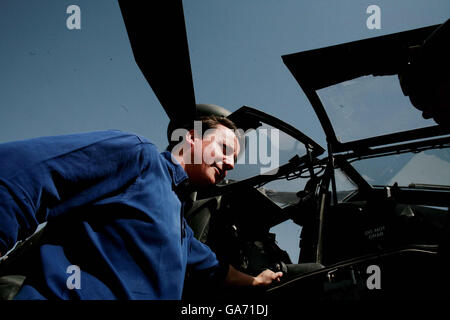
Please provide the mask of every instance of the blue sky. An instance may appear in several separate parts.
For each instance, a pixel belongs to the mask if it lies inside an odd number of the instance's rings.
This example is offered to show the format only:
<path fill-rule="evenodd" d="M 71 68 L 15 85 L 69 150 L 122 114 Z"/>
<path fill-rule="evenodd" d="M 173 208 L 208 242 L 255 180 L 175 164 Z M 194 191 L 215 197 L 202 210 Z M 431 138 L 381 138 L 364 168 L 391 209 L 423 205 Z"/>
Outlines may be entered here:
<path fill-rule="evenodd" d="M 134 62 L 117 2 L 110 0 L 42 0 L 38 1 L 2 0 L 0 6 L 0 142 L 41 136 L 109 129 L 120 129 L 138 133 L 150 139 L 161 149 L 167 144 L 165 134 L 168 119 L 155 96 Z M 421 27 L 444 22 L 450 15 L 450 0 L 390 0 L 376 1 L 346 0 L 340 1 L 248 0 L 236 1 L 214 0 L 183 0 L 197 103 L 213 103 L 233 111 L 246 104 L 280 118 L 300 129 L 325 147 L 325 140 L 320 126 L 305 96 L 281 60 L 282 55 Z M 66 8 L 73 3 L 81 8 L 81 30 L 68 30 L 66 26 Z M 367 7 L 374 4 L 381 8 L 381 30 L 370 30 L 366 27 Z M 297 254 L 296 247 L 299 230 L 284 226 L 291 238 L 279 239 L 293 255 Z"/>

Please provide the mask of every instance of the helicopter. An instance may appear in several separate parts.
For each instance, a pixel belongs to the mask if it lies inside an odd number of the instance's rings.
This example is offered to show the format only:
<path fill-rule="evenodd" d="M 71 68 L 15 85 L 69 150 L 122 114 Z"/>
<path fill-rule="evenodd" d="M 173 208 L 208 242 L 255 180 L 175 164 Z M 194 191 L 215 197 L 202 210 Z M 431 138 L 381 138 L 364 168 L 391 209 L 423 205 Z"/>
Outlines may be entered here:
<path fill-rule="evenodd" d="M 369 121 L 374 112 L 389 113 L 396 119 L 404 114 L 384 109 L 376 97 L 391 95 L 405 105 L 407 87 L 398 85 L 399 79 L 414 59 L 414 50 L 442 25 L 438 25 L 281 56 L 283 61 L 309 100 L 327 137 L 327 147 L 322 147 L 298 129 L 255 108 L 244 106 L 232 113 L 218 106 L 195 103 L 189 55 L 181 1 L 167 2 L 155 10 L 170 22 L 170 29 L 156 33 L 158 20 L 145 19 L 146 13 L 123 1 L 119 1 L 125 24 L 136 61 L 170 119 L 168 136 L 177 123 L 204 114 L 217 114 L 231 119 L 246 132 L 269 127 L 294 140 L 296 154 L 290 158 L 280 156 L 286 162 L 268 173 L 255 175 L 239 181 L 230 179 L 216 186 L 193 191 L 191 207 L 185 216 L 198 239 L 212 248 L 215 253 L 241 271 L 254 275 L 267 268 L 284 272 L 283 280 L 266 290 L 251 293 L 258 298 L 270 299 L 303 298 L 324 300 L 355 299 L 446 297 L 449 229 L 448 211 L 450 195 L 449 164 L 450 131 L 444 126 L 423 124 L 413 127 L 392 128 L 379 123 L 367 126 L 379 126 L 377 136 L 363 136 L 368 132 L 360 132 L 361 138 L 351 140 L 345 129 L 357 121 Z M 420 154 L 436 158 L 441 176 L 436 183 L 404 183 L 404 177 L 382 172 L 387 161 L 408 173 L 415 168 L 407 168 L 408 161 Z M 299 245 L 301 250 L 298 261 L 292 261 L 286 251 L 279 247 L 271 228 L 289 219 L 302 227 Z M 226 290 L 190 284 L 188 274 L 184 299 L 238 297 L 248 297 L 248 291 Z M 296 192 L 277 192 L 263 186 L 279 180 L 302 180 L 304 187 Z M 351 190 L 338 190 L 336 179 L 343 177 L 352 184 Z M 369 104 L 355 90 L 377 101 Z M 344 124 L 344 130 L 335 126 L 335 122 Z M 347 107 L 347 101 L 358 105 Z M 369 172 L 372 167 L 371 177 L 362 168 Z"/>
<path fill-rule="evenodd" d="M 253 131 L 270 128 L 277 131 L 294 152 L 279 155 L 282 165 L 262 174 L 257 170 L 247 172 L 250 177 L 239 181 L 230 179 L 217 186 L 195 190 L 191 195 L 190 209 L 186 214 L 186 218 L 198 239 L 212 248 L 220 258 L 228 260 L 237 269 L 255 275 L 267 268 L 284 273 L 282 281 L 265 290 L 251 291 L 252 297 L 266 299 L 315 299 L 324 300 L 347 299 L 445 297 L 449 226 L 448 217 L 450 183 L 437 182 L 433 184 L 396 182 L 402 176 L 383 173 L 384 159 L 408 171 L 407 164 L 415 155 L 427 155 L 448 170 L 449 131 L 437 125 L 386 132 L 382 129 L 379 135 L 346 140 L 346 132 L 339 132 L 331 115 L 351 113 L 344 102 L 333 96 L 346 88 L 377 88 L 377 84 L 370 86 L 365 81 L 366 77 L 378 79 L 388 76 L 390 83 L 405 67 L 411 58 L 409 49 L 419 45 L 440 26 L 435 26 L 282 56 L 283 61 L 307 96 L 327 137 L 327 146 L 321 146 L 298 129 L 253 107 L 244 106 L 232 113 L 219 106 L 196 104 L 181 0 L 159 3 L 154 11 L 160 19 L 148 19 L 149 12 L 130 2 L 118 1 L 137 63 L 170 119 L 167 135 L 180 123 L 202 114 L 215 114 L 225 116 L 232 120 L 250 136 Z M 270 229 L 289 220 L 302 227 L 299 258 L 296 262 L 280 247 Z M 218 288 L 199 283 L 188 273 L 184 299 L 248 297 L 249 291 Z M 286 181 L 302 182 L 297 192 L 277 192 L 267 186 Z M 350 188 L 339 189 L 339 180 L 349 181 Z M 32 245 L 39 240 L 39 232 L 27 243 Z M 168 27 L 161 32 L 160 20 L 165 20 Z M 375 94 L 384 93 L 386 87 L 383 83 Z M 363 169 L 375 168 L 369 175 Z M 341 120 L 356 120 L 350 116 Z M 445 182 L 446 172 L 440 172 Z M 368 165 L 358 165 L 368 160 Z M 15 260 L 12 253 L 8 260 Z"/>

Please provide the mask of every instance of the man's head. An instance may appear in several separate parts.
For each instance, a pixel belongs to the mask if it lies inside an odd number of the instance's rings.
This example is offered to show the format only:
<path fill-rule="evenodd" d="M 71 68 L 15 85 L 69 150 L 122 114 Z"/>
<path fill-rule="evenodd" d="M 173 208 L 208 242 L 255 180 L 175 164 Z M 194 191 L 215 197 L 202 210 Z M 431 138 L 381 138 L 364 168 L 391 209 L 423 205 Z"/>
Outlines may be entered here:
<path fill-rule="evenodd" d="M 182 137 L 183 141 L 172 143 L 169 147 L 173 155 L 182 166 L 188 175 L 191 183 L 198 185 L 203 185 L 216 184 L 225 178 L 227 171 L 233 169 L 239 152 L 239 142 L 236 135 L 237 129 L 233 122 L 225 117 L 211 116 L 197 118 L 195 122 L 186 124 L 174 131 L 172 140 L 178 141 L 177 138 Z"/>

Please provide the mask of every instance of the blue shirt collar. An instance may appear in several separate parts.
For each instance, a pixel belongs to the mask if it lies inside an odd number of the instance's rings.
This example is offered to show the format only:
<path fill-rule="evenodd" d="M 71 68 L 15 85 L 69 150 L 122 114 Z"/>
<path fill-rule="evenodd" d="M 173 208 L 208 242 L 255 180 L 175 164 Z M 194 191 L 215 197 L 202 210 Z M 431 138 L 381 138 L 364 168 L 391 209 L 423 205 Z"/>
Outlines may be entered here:
<path fill-rule="evenodd" d="M 165 159 L 174 184 L 176 186 L 177 186 L 182 182 L 188 179 L 188 176 L 184 169 L 172 155 L 170 151 L 165 151 L 161 153 L 161 156 Z"/>

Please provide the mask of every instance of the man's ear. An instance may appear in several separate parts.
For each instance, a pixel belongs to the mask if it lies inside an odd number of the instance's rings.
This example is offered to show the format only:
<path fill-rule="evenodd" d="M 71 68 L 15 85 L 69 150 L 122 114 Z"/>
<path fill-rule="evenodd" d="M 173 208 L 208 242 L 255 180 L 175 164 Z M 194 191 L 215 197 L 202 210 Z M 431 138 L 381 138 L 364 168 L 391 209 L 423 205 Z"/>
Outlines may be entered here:
<path fill-rule="evenodd" d="M 194 156 L 193 163 L 196 164 L 201 164 L 203 155 L 202 152 L 202 140 L 200 136 L 199 138 L 198 132 L 194 129 L 192 129 L 187 132 L 186 137 L 186 141 L 189 145 L 191 152 L 191 156 L 193 155 Z"/>
<path fill-rule="evenodd" d="M 185 138 L 186 142 L 190 144 L 191 147 L 195 146 L 194 145 L 196 136 L 195 131 L 196 130 L 192 129 L 188 131 L 187 130 Z"/>

